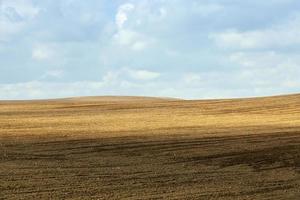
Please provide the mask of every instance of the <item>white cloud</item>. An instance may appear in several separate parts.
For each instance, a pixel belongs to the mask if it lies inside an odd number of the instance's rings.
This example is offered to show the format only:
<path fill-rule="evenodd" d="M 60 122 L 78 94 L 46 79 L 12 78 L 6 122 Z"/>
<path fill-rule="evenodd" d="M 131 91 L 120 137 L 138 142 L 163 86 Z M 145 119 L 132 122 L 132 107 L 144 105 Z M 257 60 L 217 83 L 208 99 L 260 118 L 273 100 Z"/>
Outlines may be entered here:
<path fill-rule="evenodd" d="M 248 31 L 228 30 L 218 33 L 209 35 L 219 47 L 229 49 L 231 53 L 228 57 L 229 65 L 234 66 L 238 73 L 236 74 L 231 74 L 231 78 L 235 80 L 236 84 L 244 84 L 243 88 L 247 88 L 255 94 L 260 96 L 261 94 L 265 95 L 269 95 L 293 92 L 299 92 L 300 80 L 298 77 L 300 76 L 300 57 L 298 53 L 292 50 L 300 45 L 300 15 L 296 15 L 268 28 Z M 285 51 L 289 49 L 293 51 Z"/>
<path fill-rule="evenodd" d="M 114 71 L 110 71 L 106 72 L 102 78 L 102 83 L 107 86 L 111 86 L 118 85 L 121 80 L 121 78 L 120 78 L 122 75 L 122 71 L 118 70 Z"/>
<path fill-rule="evenodd" d="M 175 97 L 191 99 L 208 98 L 221 98 L 256 96 L 262 96 L 280 94 L 285 90 L 285 93 L 294 91 L 300 86 L 300 82 L 294 70 L 295 75 L 289 76 L 284 75 L 280 70 L 271 73 L 264 69 L 254 69 L 252 68 L 234 72 L 225 72 L 221 73 L 217 71 L 204 73 L 187 73 L 172 80 L 154 79 L 159 75 L 145 70 L 137 70 L 131 71 L 127 68 L 123 68 L 122 70 L 110 71 L 106 73 L 100 81 L 59 82 L 33 81 L 29 82 L 9 84 L 0 84 L 0 99 L 23 99 L 46 98 L 54 98 L 76 96 L 84 96 L 119 95 L 131 95 L 152 96 Z M 147 80 L 142 82 L 139 80 Z"/>
<path fill-rule="evenodd" d="M 134 5 L 130 3 L 125 3 L 127 4 L 124 4 L 120 6 L 119 6 L 115 19 L 116 24 L 119 29 L 122 29 L 124 24 L 128 19 L 128 13 L 136 7 Z"/>
<path fill-rule="evenodd" d="M 36 99 L 55 98 L 76 96 L 107 95 L 135 95 L 137 91 L 147 91 L 142 94 L 145 95 L 155 96 L 153 92 L 151 95 L 152 87 L 158 87 L 149 81 L 159 77 L 159 73 L 143 70 L 132 70 L 127 68 L 123 68 L 115 71 L 108 71 L 100 81 L 78 81 L 67 83 L 69 82 L 47 82 L 46 79 L 51 77 L 58 78 L 62 77 L 64 72 L 60 70 L 48 70 L 39 81 L 33 81 L 10 84 L 0 84 L 0 99 Z M 143 83 L 139 83 L 140 80 L 144 81 Z M 158 91 L 156 89 L 152 91 Z"/>
<path fill-rule="evenodd" d="M 128 72 L 131 78 L 132 77 L 133 79 L 140 80 L 152 80 L 158 78 L 160 75 L 160 73 L 146 70 L 129 70 Z"/>
<path fill-rule="evenodd" d="M 289 91 L 299 88 L 300 63 L 297 54 L 300 42 L 300 16 L 288 17 L 298 12 L 296 7 L 292 8 L 294 4 L 284 5 L 293 0 L 250 1 L 208 1 L 160 0 L 129 0 L 116 2 L 68 0 L 58 2 L 31 0 L 0 0 L 2 4 L 0 10 L 0 42 L 6 41 L 0 45 L 1 56 L 1 82 L 17 82 L 21 80 L 36 79 L 41 82 L 32 82 L 1 85 L 0 98 L 12 96 L 26 97 L 27 93 L 37 97 L 56 96 L 119 94 L 136 94 L 166 96 L 177 96 L 198 98 L 207 97 L 251 96 Z M 104 74 L 99 81 L 78 81 L 85 77 L 95 78 L 94 72 L 102 71 L 99 65 L 111 70 Z M 22 66 L 32 73 L 25 76 L 13 75 Z M 207 35 L 214 32 L 210 36 L 222 51 L 207 41 Z M 167 74 L 160 74 L 160 67 L 164 67 L 163 71 L 173 71 Z M 53 83 L 66 80 L 74 83 Z M 40 74 L 41 69 L 46 70 L 45 74 Z M 57 94 L 58 89 L 64 90 Z M 65 76 L 63 70 L 69 73 Z M 256 17 L 251 16 L 255 11 Z M 36 44 L 31 51 L 32 44 Z M 47 27 L 51 22 L 53 26 Z M 110 10 L 116 6 L 116 10 Z"/>
<path fill-rule="evenodd" d="M 123 46 L 135 51 L 140 51 L 146 49 L 152 42 L 153 44 L 153 40 L 139 33 L 128 29 L 129 30 L 124 30 L 126 29 L 122 30 L 121 30 L 116 33 L 113 38 L 115 42 L 119 45 Z"/>
<path fill-rule="evenodd" d="M 114 38 L 120 45 L 129 46 L 135 43 L 138 39 L 139 38 L 141 37 L 138 33 L 130 30 L 123 30 L 119 31 L 116 35 L 115 33 Z"/>
<path fill-rule="evenodd" d="M 263 69 L 272 69 L 281 68 L 282 70 L 286 70 L 286 72 L 290 72 L 291 69 L 295 70 L 300 71 L 300 59 L 299 54 L 295 53 L 293 54 L 285 53 L 281 53 L 273 51 L 264 51 L 260 52 L 237 52 L 233 53 L 229 56 L 229 60 L 233 62 L 234 63 L 238 64 L 244 68 Z"/>
<path fill-rule="evenodd" d="M 290 89 L 294 89 L 296 90 L 300 83 L 300 79 L 298 78 L 300 74 L 300 56 L 297 54 L 289 54 L 279 53 L 271 51 L 272 52 L 241 52 L 233 53 L 229 58 L 233 65 L 235 65 L 239 67 L 241 71 L 239 74 L 241 81 L 250 82 L 252 86 L 256 87 L 260 87 L 262 89 L 265 87 L 271 87 L 280 89 L 280 88 L 284 90 L 284 87 L 287 91 Z"/>
<path fill-rule="evenodd" d="M 159 8 L 159 17 L 162 18 L 166 17 L 168 12 L 167 11 L 164 7 L 160 7 L 162 8 Z"/>
<path fill-rule="evenodd" d="M 14 16 L 24 20 L 27 20 L 35 18 L 38 14 L 40 10 L 40 9 L 33 4 L 31 0 L 2 0 L 0 6 L 1 6 L 1 10 L 5 16 L 6 16 L 11 19 L 12 18 L 8 16 L 16 15 L 18 16 Z"/>
<path fill-rule="evenodd" d="M 48 45 L 42 44 L 37 44 L 39 45 L 35 45 L 32 51 L 32 58 L 35 60 L 39 61 L 48 60 L 54 56 L 54 50 L 51 49 L 53 48 Z"/>
<path fill-rule="evenodd" d="M 39 12 L 39 8 L 33 5 L 33 3 L 29 0 L 4 0 L 0 1 L 0 41 L 8 41 L 14 35 L 20 32 L 27 27 L 28 24 L 37 16 Z"/>
<path fill-rule="evenodd" d="M 252 49 L 271 48 L 275 48 L 292 46 L 296 46 L 300 44 L 300 15 L 295 17 L 291 18 L 283 23 L 270 27 L 266 29 L 258 30 L 252 30 L 243 32 L 236 30 L 228 30 L 223 32 L 211 34 L 209 37 L 214 40 L 215 43 L 220 47 L 238 49 Z"/>
<path fill-rule="evenodd" d="M 136 41 L 136 43 L 135 41 L 131 47 L 132 49 L 136 51 L 140 51 L 144 49 L 148 46 L 148 43 L 145 41 Z"/>
<path fill-rule="evenodd" d="M 117 31 L 113 36 L 113 42 L 119 45 L 127 48 L 134 51 L 141 51 L 145 49 L 151 45 L 152 42 L 153 44 L 153 39 L 152 39 L 139 31 L 138 31 L 131 27 L 124 27 L 125 23 L 129 20 L 128 17 L 129 13 L 134 11 L 133 10 L 137 7 L 136 6 L 130 3 L 126 3 L 119 6 L 118 10 L 115 17 L 115 23 L 117 27 Z M 140 17 L 136 15 L 138 13 L 132 13 L 132 20 L 137 22 L 136 23 L 140 25 L 141 21 Z M 162 9 L 159 11 L 163 14 L 166 12 Z"/>
<path fill-rule="evenodd" d="M 103 86 L 103 82 L 88 81 L 84 81 L 68 83 L 57 83 L 51 82 L 33 81 L 29 81 L 31 82 L 26 82 L 10 84 L 0 84 L 0 99 L 39 99 L 54 98 L 78 96 L 100 95 L 100 91 Z"/>

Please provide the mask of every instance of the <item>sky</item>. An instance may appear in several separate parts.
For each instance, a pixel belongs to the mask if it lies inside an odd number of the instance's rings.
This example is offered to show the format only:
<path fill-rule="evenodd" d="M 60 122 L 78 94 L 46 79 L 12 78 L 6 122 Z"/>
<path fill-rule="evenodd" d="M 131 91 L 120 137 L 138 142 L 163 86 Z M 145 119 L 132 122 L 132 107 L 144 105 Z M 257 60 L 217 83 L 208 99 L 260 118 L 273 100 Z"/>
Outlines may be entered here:
<path fill-rule="evenodd" d="M 227 98 L 263 96 L 296 93 L 300 91 L 300 0 L 294 0 L 160 0 L 13 0 L 0 0 L 0 99 L 41 99 L 80 96 L 122 95 L 172 97 L 188 99 Z"/>

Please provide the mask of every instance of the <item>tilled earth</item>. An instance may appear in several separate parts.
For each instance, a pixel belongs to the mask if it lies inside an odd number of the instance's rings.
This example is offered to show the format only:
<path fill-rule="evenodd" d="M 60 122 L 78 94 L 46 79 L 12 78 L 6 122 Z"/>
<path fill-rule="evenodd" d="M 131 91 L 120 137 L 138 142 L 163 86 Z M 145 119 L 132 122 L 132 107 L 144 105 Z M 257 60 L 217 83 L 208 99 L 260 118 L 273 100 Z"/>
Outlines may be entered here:
<path fill-rule="evenodd" d="M 0 199 L 155 199 L 300 199 L 300 132 L 242 135 L 215 137 L 201 137 L 196 134 L 178 135 L 137 136 L 87 139 L 77 139 L 42 137 L 33 137 L 33 139 L 20 138 L 16 139 L 6 138 L 1 138 L 0 155 Z"/>

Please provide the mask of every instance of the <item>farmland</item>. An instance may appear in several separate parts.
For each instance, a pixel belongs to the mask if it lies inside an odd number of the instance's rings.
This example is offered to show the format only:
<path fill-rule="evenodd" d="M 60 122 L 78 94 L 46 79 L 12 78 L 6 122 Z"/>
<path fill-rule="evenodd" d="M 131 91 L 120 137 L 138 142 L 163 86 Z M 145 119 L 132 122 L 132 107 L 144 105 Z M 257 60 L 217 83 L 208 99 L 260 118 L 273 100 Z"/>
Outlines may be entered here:
<path fill-rule="evenodd" d="M 133 97 L 86 97 L 50 100 L 20 101 L 0 101 L 0 199 L 300 199 L 300 94 L 259 98 L 211 100 L 188 100 L 161 98 Z"/>

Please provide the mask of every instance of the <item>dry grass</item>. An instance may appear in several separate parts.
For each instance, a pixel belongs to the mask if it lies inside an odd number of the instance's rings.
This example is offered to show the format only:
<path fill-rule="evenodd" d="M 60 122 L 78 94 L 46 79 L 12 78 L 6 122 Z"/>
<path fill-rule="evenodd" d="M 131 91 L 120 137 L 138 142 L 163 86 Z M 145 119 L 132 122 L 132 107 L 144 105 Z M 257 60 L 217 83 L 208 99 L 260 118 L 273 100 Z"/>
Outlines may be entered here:
<path fill-rule="evenodd" d="M 34 199 L 38 198 L 49 199 L 77 199 L 204 199 L 299 199 L 300 137 L 300 94 L 274 97 L 245 99 L 194 101 L 171 99 L 132 97 L 91 97 L 36 101 L 0 101 L 0 199 Z"/>
<path fill-rule="evenodd" d="M 103 137 L 153 134 L 161 131 L 172 134 L 181 133 L 177 130 L 184 129 L 191 129 L 202 134 L 227 131 L 232 128 L 248 130 L 267 127 L 290 128 L 294 127 L 297 128 L 300 124 L 300 96 L 295 95 L 293 96 L 286 96 L 269 98 L 226 100 L 196 101 L 173 100 L 149 98 L 118 97 L 80 98 L 52 101 L 10 102 L 0 103 L 1 124 L 0 135 L 16 136 L 25 135 L 40 135 L 44 136 L 49 134 L 58 135 L 85 137 Z"/>

